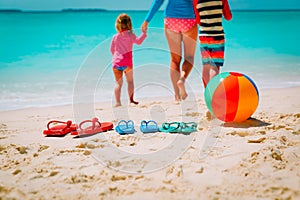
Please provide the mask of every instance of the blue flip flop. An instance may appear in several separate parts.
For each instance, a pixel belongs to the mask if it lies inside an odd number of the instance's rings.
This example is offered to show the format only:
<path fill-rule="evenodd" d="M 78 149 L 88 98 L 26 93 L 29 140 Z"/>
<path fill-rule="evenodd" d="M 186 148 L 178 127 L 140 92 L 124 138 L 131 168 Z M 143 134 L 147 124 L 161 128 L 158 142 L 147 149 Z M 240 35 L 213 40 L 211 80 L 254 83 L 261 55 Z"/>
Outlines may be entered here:
<path fill-rule="evenodd" d="M 116 125 L 116 130 L 120 135 L 129 134 L 133 134 L 135 131 L 134 126 L 134 122 L 131 120 L 128 121 L 122 120 L 120 122 L 119 120 L 117 127 Z"/>
<path fill-rule="evenodd" d="M 147 120 L 142 120 L 140 126 L 140 128 L 141 132 L 146 133 L 153 133 L 159 131 L 159 129 L 157 124 L 158 123 L 152 120 L 146 121 Z"/>

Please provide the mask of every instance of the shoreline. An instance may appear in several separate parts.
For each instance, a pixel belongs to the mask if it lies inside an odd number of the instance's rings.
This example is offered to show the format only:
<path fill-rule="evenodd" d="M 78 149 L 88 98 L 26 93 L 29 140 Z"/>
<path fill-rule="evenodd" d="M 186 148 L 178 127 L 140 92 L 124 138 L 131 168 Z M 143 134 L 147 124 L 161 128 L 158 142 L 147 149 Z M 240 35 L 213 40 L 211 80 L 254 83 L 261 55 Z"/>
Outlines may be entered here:
<path fill-rule="evenodd" d="M 52 108 L 69 107 L 75 105 L 72 103 L 64 103 L 66 104 L 47 105 L 33 106 L 18 108 L 12 109 L 14 108 L 8 109 L 0 110 L 0 113 L 5 112 L 16 111 L 20 110 L 37 109 L 43 109 Z M 259 90 L 259 95 L 266 91 L 281 90 L 286 90 L 284 89 L 290 90 L 288 89 L 299 90 L 300 92 L 300 86 L 290 86 L 289 87 L 285 87 L 265 88 L 258 88 Z M 171 101 L 173 101 L 173 97 L 164 95 L 156 97 L 144 97 L 138 98 L 138 100 L 141 104 L 142 103 L 145 101 L 151 101 L 151 99 L 156 100 L 159 98 L 163 100 L 167 100 L 168 99 Z M 112 98 L 111 100 L 95 101 L 94 103 L 95 105 L 103 103 L 106 103 L 104 104 L 110 103 L 114 101 Z M 201 91 L 196 94 L 197 95 L 196 98 L 199 99 L 197 98 L 203 99 L 203 95 L 204 91 Z M 128 99 L 124 98 L 126 99 L 122 99 L 123 102 L 127 102 Z M 126 106 L 126 104 L 122 105 L 125 106 Z M 192 91 L 187 91 L 190 92 Z"/>

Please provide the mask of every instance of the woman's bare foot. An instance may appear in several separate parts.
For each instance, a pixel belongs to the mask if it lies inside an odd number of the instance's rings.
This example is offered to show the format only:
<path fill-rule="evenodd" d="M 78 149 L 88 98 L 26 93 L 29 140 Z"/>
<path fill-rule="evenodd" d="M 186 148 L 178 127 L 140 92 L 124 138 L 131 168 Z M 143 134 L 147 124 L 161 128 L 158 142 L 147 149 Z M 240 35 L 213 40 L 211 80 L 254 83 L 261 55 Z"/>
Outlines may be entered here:
<path fill-rule="evenodd" d="M 180 104 L 180 100 L 174 100 L 174 104 L 177 105 L 179 105 Z"/>
<path fill-rule="evenodd" d="M 115 104 L 115 107 L 119 107 L 123 105 L 119 102 Z"/>
<path fill-rule="evenodd" d="M 175 95 L 174 105 L 175 104 L 176 105 L 180 104 L 181 99 L 180 98 L 179 96 Z"/>
<path fill-rule="evenodd" d="M 179 89 L 182 101 L 183 100 L 185 100 L 186 99 L 188 95 L 185 89 L 185 80 L 184 78 L 180 78 L 180 79 L 177 83 L 177 85 Z"/>

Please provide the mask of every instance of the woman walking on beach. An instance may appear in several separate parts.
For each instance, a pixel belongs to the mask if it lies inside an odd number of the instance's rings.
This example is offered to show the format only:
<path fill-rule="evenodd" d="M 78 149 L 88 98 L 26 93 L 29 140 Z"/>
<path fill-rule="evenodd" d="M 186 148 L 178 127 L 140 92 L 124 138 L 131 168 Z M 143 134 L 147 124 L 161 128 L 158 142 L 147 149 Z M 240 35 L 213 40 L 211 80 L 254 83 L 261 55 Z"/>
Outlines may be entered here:
<path fill-rule="evenodd" d="M 227 0 L 194 0 L 194 7 L 196 15 L 197 22 L 200 26 L 199 27 L 199 35 L 200 47 L 203 65 L 202 72 L 202 80 L 205 88 L 209 81 L 209 80 L 220 73 L 220 67 L 222 67 L 224 62 L 225 39 L 225 35 L 222 23 L 222 19 L 223 15 L 226 20 L 231 20 L 232 16 L 230 8 Z"/>
<path fill-rule="evenodd" d="M 140 36 L 138 37 L 133 33 L 132 29 L 132 25 L 131 18 L 126 14 L 120 14 L 116 20 L 115 26 L 118 33 L 114 35 L 112 40 L 110 49 L 113 56 L 112 61 L 112 65 L 116 83 L 114 90 L 116 101 L 115 107 L 121 106 L 121 90 L 123 83 L 123 73 L 125 74 L 127 82 L 128 88 L 128 94 L 130 99 L 130 103 L 137 104 L 139 103 L 134 100 L 134 90 L 133 71 L 133 67 L 132 54 L 133 44 L 139 45 L 145 40 L 146 36 L 146 30 L 142 32 Z"/>
<path fill-rule="evenodd" d="M 170 65 L 170 75 L 175 95 L 175 103 L 186 99 L 188 95 L 185 88 L 185 82 L 193 67 L 194 63 L 194 57 L 196 46 L 197 34 L 197 25 L 194 12 L 193 5 L 193 0 L 168 0 L 168 3 L 164 12 L 164 21 L 165 35 L 168 42 L 169 49 L 171 58 Z M 151 20 L 155 14 L 160 8 L 165 0 L 154 0 L 142 26 L 142 30 L 146 31 Z M 182 64 L 182 69 L 180 65 L 182 58 L 182 45 L 183 47 L 184 60 Z"/>

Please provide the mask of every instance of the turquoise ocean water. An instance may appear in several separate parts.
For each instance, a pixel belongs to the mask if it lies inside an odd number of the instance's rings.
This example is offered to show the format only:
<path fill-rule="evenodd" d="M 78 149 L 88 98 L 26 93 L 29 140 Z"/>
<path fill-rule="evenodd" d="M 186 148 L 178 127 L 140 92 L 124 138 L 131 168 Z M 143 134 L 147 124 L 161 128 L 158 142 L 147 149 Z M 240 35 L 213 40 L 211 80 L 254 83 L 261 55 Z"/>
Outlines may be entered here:
<path fill-rule="evenodd" d="M 113 99 L 114 80 L 110 65 L 111 56 L 109 52 L 110 41 L 115 31 L 115 19 L 122 11 L 105 11 L 97 12 L 0 12 L 0 110 L 18 109 L 28 107 L 68 104 L 72 103 L 74 94 L 78 96 L 78 85 L 82 85 L 83 90 L 91 91 L 97 101 L 109 101 Z M 300 45 L 298 33 L 300 32 L 300 11 L 286 11 L 258 12 L 234 11 L 233 20 L 229 22 L 225 21 L 226 43 L 225 65 L 222 71 L 236 71 L 244 73 L 251 77 L 259 88 L 270 88 L 300 86 Z M 137 98 L 146 97 L 173 95 L 168 70 L 169 54 L 163 30 L 163 12 L 158 12 L 150 24 L 147 38 L 143 44 L 134 48 L 134 59 L 135 69 L 134 73 Z M 193 94 L 203 90 L 201 79 L 201 58 L 198 44 L 196 53 L 195 66 L 188 80 L 187 87 Z M 146 15 L 145 11 L 125 11 L 132 17 L 135 34 L 139 34 L 141 24 Z M 87 80 L 94 80 L 93 85 L 85 84 Z M 121 94 L 126 98 L 126 91 L 125 86 Z"/>

